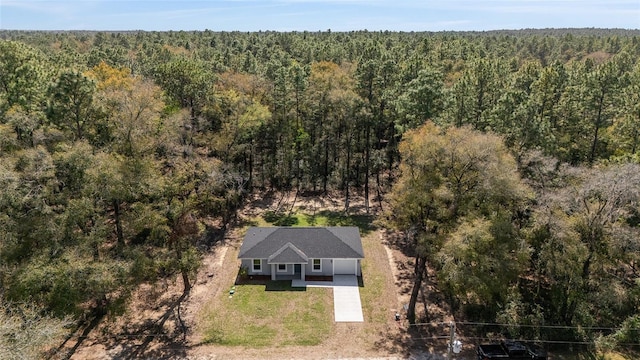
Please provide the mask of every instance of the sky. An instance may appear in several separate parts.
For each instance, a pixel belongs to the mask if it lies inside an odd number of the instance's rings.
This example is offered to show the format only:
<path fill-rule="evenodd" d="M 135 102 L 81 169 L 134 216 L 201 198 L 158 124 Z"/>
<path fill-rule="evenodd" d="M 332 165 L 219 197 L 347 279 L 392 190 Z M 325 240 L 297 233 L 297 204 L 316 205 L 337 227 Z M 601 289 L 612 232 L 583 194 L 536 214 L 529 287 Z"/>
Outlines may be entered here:
<path fill-rule="evenodd" d="M 158 31 L 174 30 L 253 31 L 347 31 L 358 30 L 381 31 L 479 31 L 534 28 L 609 28 L 640 29 L 640 0 L 196 0 L 0 0 L 0 30 L 135 30 Z"/>

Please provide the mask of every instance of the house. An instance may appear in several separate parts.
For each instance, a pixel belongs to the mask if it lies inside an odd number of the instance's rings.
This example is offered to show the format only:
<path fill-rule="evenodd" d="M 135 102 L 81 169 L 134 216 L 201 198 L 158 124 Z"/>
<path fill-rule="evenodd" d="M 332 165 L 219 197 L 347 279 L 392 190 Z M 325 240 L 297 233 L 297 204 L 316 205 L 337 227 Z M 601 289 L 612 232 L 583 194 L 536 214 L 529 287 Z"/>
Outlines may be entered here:
<path fill-rule="evenodd" d="M 247 270 L 248 275 L 270 275 L 272 280 L 283 279 L 298 279 L 305 280 L 305 276 L 330 276 L 347 274 L 361 276 L 361 260 L 365 257 L 358 227 L 250 227 L 247 231 L 238 256 L 241 261 L 241 266 Z"/>

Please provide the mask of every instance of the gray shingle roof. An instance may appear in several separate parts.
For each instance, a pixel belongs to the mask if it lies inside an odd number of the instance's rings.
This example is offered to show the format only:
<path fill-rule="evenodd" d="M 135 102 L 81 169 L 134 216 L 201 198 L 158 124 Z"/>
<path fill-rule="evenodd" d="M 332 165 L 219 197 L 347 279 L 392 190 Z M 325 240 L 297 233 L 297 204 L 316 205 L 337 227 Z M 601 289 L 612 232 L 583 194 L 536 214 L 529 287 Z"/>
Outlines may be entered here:
<path fill-rule="evenodd" d="M 267 258 L 274 257 L 285 259 L 296 257 L 301 258 L 300 254 L 287 244 L 290 244 L 308 258 L 341 258 L 345 259 L 364 258 L 364 254 L 358 227 L 252 227 L 247 230 L 238 258 Z"/>
<path fill-rule="evenodd" d="M 270 256 L 269 255 L 268 262 L 269 264 L 276 263 L 281 263 L 279 264 L 288 263 L 294 263 L 308 264 L 308 257 L 299 249 L 289 242 L 280 249 Z"/>

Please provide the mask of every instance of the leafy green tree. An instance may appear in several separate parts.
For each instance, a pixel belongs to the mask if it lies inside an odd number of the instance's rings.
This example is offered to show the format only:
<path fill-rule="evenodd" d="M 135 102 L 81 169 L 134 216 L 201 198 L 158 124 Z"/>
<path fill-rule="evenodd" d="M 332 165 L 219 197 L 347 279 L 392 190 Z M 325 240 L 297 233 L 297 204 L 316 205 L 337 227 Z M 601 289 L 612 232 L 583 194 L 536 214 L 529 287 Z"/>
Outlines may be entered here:
<path fill-rule="evenodd" d="M 1 203 L 4 220 L 6 235 L 4 239 L 0 244 L 0 252 L 7 263 L 18 263 L 24 258 L 28 258 L 32 251 L 44 249 L 50 239 L 58 238 L 54 209 L 54 192 L 56 187 L 55 170 L 53 159 L 45 148 L 40 146 L 16 152 L 15 157 L 3 158 L 5 165 L 0 168 L 4 188 Z"/>
<path fill-rule="evenodd" d="M 533 214 L 533 226 L 528 237 L 532 252 L 532 269 L 534 286 L 525 291 L 525 298 L 531 297 L 535 303 L 543 304 L 545 321 L 570 326 L 617 326 L 636 311 L 637 293 L 634 283 L 636 277 L 635 266 L 638 254 L 638 231 L 636 223 L 640 174 L 637 164 L 619 164 L 586 169 L 563 166 L 547 158 L 528 162 L 525 173 L 529 179 L 539 179 L 534 182 L 538 194 L 538 203 Z M 587 333 L 566 331 L 551 336 L 574 339 L 591 335 Z"/>
<path fill-rule="evenodd" d="M 371 164 L 372 140 L 372 133 L 376 120 L 374 114 L 374 109 L 382 110 L 380 116 L 384 113 L 385 104 L 379 93 L 373 89 L 383 90 L 381 86 L 375 86 L 377 77 L 378 63 L 374 57 L 369 59 L 363 59 L 359 62 L 355 72 L 356 90 L 365 103 L 364 106 L 369 108 L 368 113 L 364 113 L 362 117 L 363 121 L 364 133 L 364 193 L 365 207 L 367 214 L 370 210 L 369 196 L 370 188 L 370 176 L 372 168 Z M 373 48 L 370 53 L 376 53 Z M 372 54 L 371 57 L 376 56 Z"/>
<path fill-rule="evenodd" d="M 421 125 L 426 121 L 432 121 L 438 117 L 443 107 L 443 86 L 442 75 L 437 71 L 430 68 L 419 70 L 417 77 L 409 82 L 400 96 L 397 101 L 398 112 L 399 118 L 397 126 L 400 128 L 399 132 L 403 134 L 406 130 L 415 128 Z"/>
<path fill-rule="evenodd" d="M 44 54 L 37 50 L 28 46 L 21 42 L 0 40 L 0 114 L 4 114 L 9 109 L 13 107 L 18 107 L 27 113 L 38 111 L 43 107 L 44 103 L 49 73 L 49 64 Z"/>
<path fill-rule="evenodd" d="M 526 269 L 529 262 L 529 251 L 516 225 L 509 216 L 514 215 L 509 211 L 504 211 L 496 215 L 486 215 L 481 218 L 463 222 L 451 235 L 437 255 L 441 268 L 438 274 L 443 283 L 443 290 L 456 297 L 454 304 L 458 302 L 476 307 L 483 306 L 494 312 L 508 303 L 508 295 L 511 287 L 518 283 L 519 277 Z"/>
<path fill-rule="evenodd" d="M 272 113 L 262 100 L 265 96 L 264 81 L 257 76 L 231 73 L 224 73 L 219 76 L 219 88 L 215 94 L 215 108 L 209 109 L 209 114 L 214 114 L 220 123 L 218 131 L 210 134 L 209 138 L 216 156 L 229 163 L 237 164 L 239 170 L 248 177 L 248 186 L 252 187 L 254 176 L 254 163 L 259 155 L 257 151 L 260 129 L 264 130 L 272 117 Z"/>
<path fill-rule="evenodd" d="M 560 63 L 556 62 L 540 70 L 538 78 L 531 85 L 531 91 L 530 100 L 535 110 L 534 118 L 532 122 L 535 136 L 539 136 L 537 139 L 526 136 L 524 138 L 525 144 L 531 143 L 531 147 L 539 147 L 549 154 L 555 154 L 557 150 L 557 146 L 560 129 L 560 123 L 557 105 L 565 89 L 567 76 L 565 67 Z M 527 131 L 527 129 L 523 127 L 523 130 Z"/>
<path fill-rule="evenodd" d="M 620 56 L 599 64 L 594 63 L 591 59 L 576 65 L 571 69 L 568 86 L 561 99 L 559 104 L 564 123 L 562 127 L 563 137 L 560 144 L 565 154 L 560 157 L 574 164 L 585 162 L 592 164 L 599 158 L 605 158 L 610 155 L 606 139 L 606 131 L 611 125 L 619 110 L 617 106 L 620 99 L 619 94 L 626 80 L 626 69 L 628 65 L 626 56 Z"/>
<path fill-rule="evenodd" d="M 169 237 L 169 248 L 174 252 L 175 256 L 176 267 L 180 274 L 183 282 L 183 289 L 184 293 L 188 293 L 192 286 L 190 277 L 195 275 L 199 267 L 200 262 L 199 255 L 193 244 L 194 240 L 200 235 L 201 230 L 194 214 L 188 211 L 183 207 L 182 211 L 175 214 L 175 217 L 169 219 L 171 230 Z"/>
<path fill-rule="evenodd" d="M 447 115 L 449 122 L 457 126 L 470 125 L 480 131 L 489 130 L 493 127 L 490 118 L 490 111 L 496 103 L 499 97 L 499 93 L 498 89 L 502 89 L 504 78 L 504 63 L 498 59 L 494 61 L 490 61 L 486 59 L 475 59 L 470 61 L 467 67 L 460 78 L 455 83 L 452 87 L 450 95 L 452 103 Z"/>
<path fill-rule="evenodd" d="M 626 78 L 626 70 L 628 59 L 623 55 L 621 55 L 597 67 L 591 73 L 587 75 L 585 90 L 583 97 L 586 103 L 586 113 L 589 118 L 589 122 L 592 126 L 592 136 L 588 159 L 589 163 L 593 163 L 600 152 L 599 148 L 601 140 L 601 132 L 611 125 L 613 119 L 616 115 L 619 95 L 622 87 Z"/>
<path fill-rule="evenodd" d="M 294 111 L 295 111 L 293 128 L 295 132 L 294 148 L 295 156 L 298 160 L 294 165 L 295 176 L 298 185 L 307 183 L 305 179 L 313 177 L 309 172 L 309 165 L 311 161 L 310 151 L 312 146 L 308 130 L 304 125 L 305 119 L 309 117 L 309 103 L 306 96 L 307 94 L 309 67 L 301 64 L 297 62 L 293 62 L 289 69 Z"/>
<path fill-rule="evenodd" d="M 131 80 L 131 85 L 103 93 L 101 99 L 104 105 L 106 128 L 110 134 L 111 146 L 114 150 L 128 157 L 139 157 L 151 154 L 155 151 L 158 145 L 156 140 L 161 130 L 161 119 L 164 103 L 161 98 L 160 88 L 148 81 L 137 78 Z"/>
<path fill-rule="evenodd" d="M 380 191 L 382 186 L 380 173 L 385 170 L 385 162 L 391 176 L 394 162 L 397 157 L 397 141 L 394 106 L 399 91 L 397 87 L 399 67 L 393 56 L 380 51 L 381 44 L 377 45 L 367 49 L 355 72 L 356 90 L 365 103 L 361 118 L 364 129 L 364 150 L 364 185 L 365 207 L 369 212 L 369 202 L 370 176 L 375 175 L 378 199 L 382 198 Z M 381 155 L 386 152 L 386 157 Z"/>
<path fill-rule="evenodd" d="M 0 241 L 0 256 L 3 260 L 3 291 L 8 299 L 18 302 L 32 302 L 58 315 L 80 314 L 83 304 L 105 298 L 108 293 L 124 282 L 126 265 L 112 258 L 100 263 L 99 245 L 104 242 L 97 240 L 103 235 L 100 231 L 101 218 L 94 215 L 94 209 L 91 201 L 81 197 L 83 173 L 92 155 L 84 153 L 89 145 L 78 143 L 76 148 L 52 156 L 42 147 L 31 148 L 17 153 L 17 158 L 11 162 L 15 170 L 3 169 L 6 194 L 1 202 L 2 212 L 7 215 L 0 220 L 6 234 Z"/>
<path fill-rule="evenodd" d="M 516 280 L 520 258 L 526 250 L 518 239 L 517 230 L 510 220 L 527 196 L 528 192 L 518 175 L 516 164 L 499 137 L 478 133 L 468 128 L 441 129 L 430 122 L 421 127 L 406 133 L 400 146 L 402 160 L 400 177 L 389 195 L 391 207 L 389 216 L 397 228 L 409 232 L 414 243 L 416 254 L 415 278 L 408 311 L 409 322 L 414 322 L 416 301 L 428 262 L 441 262 L 439 274 L 453 306 L 459 300 L 469 300 L 466 294 L 477 294 L 476 301 L 491 300 L 501 300 L 499 292 Z M 495 246 L 506 249 L 513 250 L 504 255 L 513 260 L 500 265 L 513 268 L 506 272 L 481 262 L 490 256 Z M 474 286 L 462 289 L 456 286 L 459 279 L 474 273 L 467 284 Z M 495 289 L 490 287 L 500 282 L 504 285 Z"/>
<path fill-rule="evenodd" d="M 312 64 L 309 80 L 308 95 L 314 117 L 310 119 L 309 131 L 313 148 L 313 157 L 321 161 L 314 161 L 315 165 L 310 169 L 313 174 L 320 174 L 323 193 L 329 190 L 329 184 L 337 165 L 334 160 L 339 157 L 330 155 L 336 153 L 336 147 L 343 138 L 345 122 L 357 95 L 354 91 L 352 78 L 345 68 L 341 68 L 338 64 L 330 62 L 320 62 Z M 313 181 L 314 190 L 316 185 Z"/>
<path fill-rule="evenodd" d="M 144 199 L 153 197 L 160 191 L 162 179 L 159 175 L 157 165 L 151 158 L 126 158 L 119 154 L 107 153 L 96 153 L 92 167 L 87 172 L 88 186 L 86 190 L 89 196 L 97 200 L 97 206 L 102 209 L 102 214 L 108 214 L 112 220 L 118 245 L 122 247 L 126 245 L 126 239 L 135 236 L 135 229 L 127 227 L 125 223 L 130 206 Z M 130 221 L 136 221 L 135 217 Z"/>
<path fill-rule="evenodd" d="M 110 300 L 108 296 L 119 290 L 126 290 L 125 285 L 127 281 L 129 264 L 125 261 L 111 258 L 106 261 L 93 261 L 92 256 L 86 257 L 79 253 L 65 248 L 64 252 L 52 257 L 45 255 L 34 256 L 16 271 L 13 277 L 8 295 L 15 300 L 23 301 L 28 300 L 36 302 L 41 307 L 50 311 L 57 316 L 71 315 L 78 316 L 85 312 L 88 308 L 97 312 L 95 315 L 103 315 Z M 114 296 L 124 295 L 121 293 Z"/>
<path fill-rule="evenodd" d="M 0 358 L 5 359 L 40 359 L 47 356 L 48 347 L 54 346 L 68 332 L 67 328 L 72 322 L 70 318 L 57 318 L 43 313 L 37 305 L 31 304 L 13 304 L 7 303 L 5 299 L 0 298 L 0 305 L 2 310 L 0 312 Z"/>
<path fill-rule="evenodd" d="M 523 65 L 516 72 L 512 73 L 505 89 L 493 110 L 494 131 L 505 135 L 505 142 L 518 153 L 525 149 L 541 146 L 544 135 L 549 133 L 548 124 L 536 114 L 537 106 L 533 92 L 533 85 L 538 78 L 541 70 L 539 63 L 531 62 Z"/>
<path fill-rule="evenodd" d="M 86 173 L 88 169 L 94 165 L 93 148 L 85 141 L 79 141 L 74 143 L 66 143 L 61 145 L 56 152 L 52 155 L 55 167 L 56 178 L 59 184 L 57 190 L 62 194 L 64 198 L 69 199 L 76 197 L 81 194 L 85 187 L 87 180 Z"/>
<path fill-rule="evenodd" d="M 35 146 L 38 133 L 42 128 L 42 124 L 45 123 L 45 114 L 41 111 L 25 111 L 21 106 L 12 106 L 4 115 L 7 124 L 11 126 L 15 135 L 16 145 L 22 148 Z"/>
<path fill-rule="evenodd" d="M 204 61 L 183 57 L 179 57 L 171 61 L 161 63 L 157 65 L 154 76 L 155 81 L 165 90 L 168 95 L 182 107 L 186 107 L 190 109 L 192 118 L 195 119 L 201 112 L 207 101 L 207 97 L 210 96 L 212 84 L 215 80 L 210 66 Z"/>
<path fill-rule="evenodd" d="M 50 121 L 61 130 L 69 134 L 72 140 L 77 140 L 86 139 L 90 132 L 94 130 L 93 126 L 97 115 L 94 106 L 95 83 L 90 79 L 77 71 L 68 71 L 61 74 L 58 80 L 50 89 L 50 98 L 48 110 L 48 116 Z"/>
<path fill-rule="evenodd" d="M 618 116 L 614 121 L 613 126 L 614 141 L 617 146 L 617 150 L 615 154 L 619 156 L 626 155 L 635 155 L 640 145 L 640 63 L 633 68 L 633 70 L 629 76 L 629 85 L 622 90 L 621 98 L 623 102 Z"/>
<path fill-rule="evenodd" d="M 51 72 L 48 60 L 45 55 L 35 49 L 18 42 L 10 41 L 0 41 L 0 124 L 8 124 L 13 128 L 17 141 L 15 145 L 21 147 L 35 147 L 34 134 L 43 125 L 47 81 Z"/>

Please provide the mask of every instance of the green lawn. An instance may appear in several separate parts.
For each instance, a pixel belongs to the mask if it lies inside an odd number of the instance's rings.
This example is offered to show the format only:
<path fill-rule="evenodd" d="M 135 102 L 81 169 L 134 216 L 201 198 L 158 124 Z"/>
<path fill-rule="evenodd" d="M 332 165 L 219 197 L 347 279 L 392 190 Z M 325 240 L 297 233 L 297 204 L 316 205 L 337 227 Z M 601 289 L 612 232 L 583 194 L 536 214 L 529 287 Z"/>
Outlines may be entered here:
<path fill-rule="evenodd" d="M 363 215 L 346 215 L 341 212 L 337 212 L 324 210 L 310 214 L 302 212 L 290 213 L 278 213 L 271 211 L 266 212 L 262 217 L 254 219 L 252 222 L 256 226 L 295 226 L 299 227 L 312 226 L 358 226 L 363 236 L 373 230 L 371 223 L 373 219 L 371 216 Z"/>
<path fill-rule="evenodd" d="M 239 285 L 235 287 L 235 294 L 230 298 L 227 291 L 215 302 L 219 305 L 210 311 L 205 319 L 204 342 L 222 345 L 255 347 L 297 345 L 318 345 L 331 331 L 333 320 L 332 294 L 329 289 L 321 288 L 299 289 L 290 287 L 290 281 L 277 281 L 267 285 Z"/>

